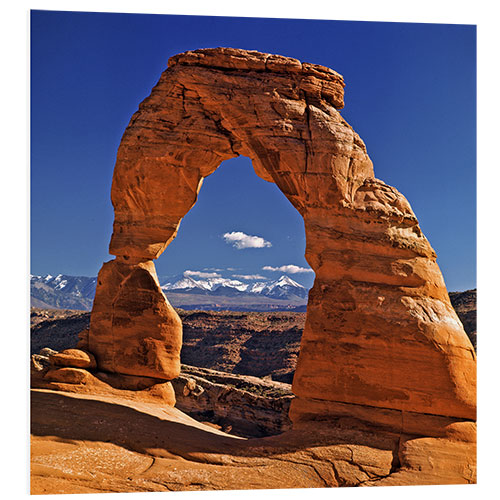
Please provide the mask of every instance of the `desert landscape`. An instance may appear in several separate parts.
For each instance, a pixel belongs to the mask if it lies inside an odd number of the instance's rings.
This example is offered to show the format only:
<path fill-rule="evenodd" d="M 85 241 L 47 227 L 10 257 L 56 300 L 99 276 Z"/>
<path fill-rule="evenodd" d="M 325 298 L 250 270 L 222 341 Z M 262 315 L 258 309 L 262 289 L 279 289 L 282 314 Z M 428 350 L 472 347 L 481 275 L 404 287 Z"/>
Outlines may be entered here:
<path fill-rule="evenodd" d="M 190 311 L 176 309 L 183 323 L 183 347 L 181 351 L 181 374 L 172 382 L 176 396 L 176 407 L 194 419 L 230 434 L 242 437 L 263 437 L 279 434 L 292 427 L 288 414 L 292 396 L 291 384 L 300 347 L 300 340 L 305 321 L 305 313 L 281 312 L 222 312 Z M 31 312 L 31 351 L 34 363 L 42 371 L 50 366 L 49 355 L 61 351 L 77 348 L 80 333 L 88 329 L 90 322 L 90 312 L 55 309 L 42 309 L 32 307 Z M 476 290 L 450 293 L 451 301 L 471 341 L 476 349 Z"/>
<path fill-rule="evenodd" d="M 410 485 L 439 484 L 470 484 L 476 482 L 476 400 L 475 291 L 449 295 L 433 250 L 405 196 L 376 177 L 365 143 L 339 113 L 344 105 L 344 79 L 335 70 L 289 57 L 248 50 L 221 47 L 183 52 L 172 57 L 155 87 L 132 117 L 118 148 L 111 193 L 115 217 L 109 250 L 114 259 L 104 263 L 96 279 L 91 313 L 37 309 L 32 310 L 32 438 L 31 482 L 32 494 Z M 307 311 L 177 311 L 167 299 L 169 285 L 161 285 L 154 262 L 176 237 L 181 221 L 195 204 L 203 181 L 225 160 L 241 156 L 250 158 L 256 174 L 267 182 L 274 183 L 303 218 L 306 240 L 305 256 L 316 278 L 308 294 Z M 251 236 L 254 246 L 272 246 L 262 238 Z M 248 238 L 246 234 L 232 231 L 226 238 Z M 287 289 L 299 288 L 285 279 Z"/>
<path fill-rule="evenodd" d="M 306 313 L 258 313 L 187 311 L 178 309 L 183 322 L 184 341 L 181 353 L 181 373 L 172 383 L 176 399 L 175 410 L 165 406 L 161 400 L 145 397 L 143 390 L 132 394 L 114 389 L 104 373 L 95 373 L 100 380 L 87 380 L 78 384 L 42 383 L 53 390 L 40 390 L 33 393 L 32 452 L 32 493 L 151 491 L 177 491 L 226 488 L 271 487 L 286 475 L 294 476 L 292 487 L 356 486 L 364 483 L 375 485 L 387 471 L 379 461 L 394 453 L 380 448 L 383 441 L 378 442 L 372 458 L 372 467 L 356 465 L 346 459 L 355 450 L 349 440 L 350 431 L 328 437 L 337 443 L 337 451 L 321 464 L 317 463 L 318 450 L 312 455 L 306 448 L 316 446 L 325 436 L 312 431 L 298 434 L 273 458 L 249 459 L 246 453 L 238 458 L 215 458 L 208 452 L 210 443 L 219 455 L 228 445 L 221 437 L 247 438 L 254 447 L 260 446 L 258 438 L 266 438 L 262 443 L 266 446 L 281 435 L 288 440 L 292 427 L 288 414 L 293 395 L 290 384 L 279 380 L 292 380 Z M 35 387 L 51 367 L 57 366 L 53 356 L 58 352 L 77 348 L 79 333 L 89 327 L 90 312 L 31 308 L 32 373 Z M 475 323 L 476 307 L 475 291 L 449 294 L 470 339 L 476 339 Z M 184 430 L 174 448 L 168 439 L 169 460 L 161 460 L 157 450 L 146 449 L 152 437 L 141 425 L 152 425 L 158 435 L 173 429 Z M 189 454 L 190 440 L 202 438 L 212 467 Z M 82 383 L 89 385 L 85 396 L 73 399 L 83 388 Z M 207 481 L 208 470 L 222 472 Z M 300 460 L 295 450 L 307 443 Z M 265 374 L 259 359 L 267 359 Z M 225 470 L 229 464 L 239 469 Z M 253 360 L 240 365 L 241 359 Z M 231 450 L 230 455 L 243 452 Z M 390 438 L 384 445 L 390 448 Z M 148 472 L 154 463 L 156 470 Z"/>

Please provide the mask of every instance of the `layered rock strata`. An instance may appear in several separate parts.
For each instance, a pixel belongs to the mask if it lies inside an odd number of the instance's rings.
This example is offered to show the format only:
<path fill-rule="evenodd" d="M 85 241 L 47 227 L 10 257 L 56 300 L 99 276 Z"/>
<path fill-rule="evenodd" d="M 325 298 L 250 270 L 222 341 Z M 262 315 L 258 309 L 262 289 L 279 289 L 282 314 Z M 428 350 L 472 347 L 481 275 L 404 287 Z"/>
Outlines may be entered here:
<path fill-rule="evenodd" d="M 293 397 L 290 384 L 266 380 L 256 377 L 241 375 L 234 375 L 213 370 L 183 365 L 180 376 L 172 381 L 176 396 L 176 407 L 201 422 L 209 422 L 215 424 L 225 432 L 244 437 L 261 437 L 279 434 L 292 428 L 288 416 L 290 404 Z"/>
<path fill-rule="evenodd" d="M 98 366 L 109 371 L 169 380 L 178 375 L 182 325 L 158 287 L 153 261 L 175 237 L 182 219 L 196 201 L 202 183 L 224 160 L 241 155 L 249 157 L 258 176 L 276 184 L 305 220 L 306 258 L 317 276 L 310 294 L 306 322 L 293 387 L 296 396 L 290 412 L 294 426 L 351 415 L 405 431 L 405 421 L 425 420 L 409 427 L 423 433 L 431 420 L 446 429 L 455 420 L 475 420 L 475 353 L 450 302 L 433 249 L 423 234 L 408 201 L 396 189 L 375 178 L 372 164 L 362 140 L 341 116 L 344 83 L 342 77 L 330 69 L 279 56 L 235 49 L 220 48 L 199 50 L 174 56 L 149 97 L 141 103 L 125 132 L 118 151 L 111 193 L 115 216 L 110 251 L 117 258 L 105 264 L 100 272 L 88 339 L 89 350 L 96 356 Z"/>
<path fill-rule="evenodd" d="M 99 367 L 103 370 L 130 375 L 158 378 L 168 380 L 175 378 L 180 372 L 180 352 L 182 340 L 182 323 L 174 309 L 167 301 L 160 287 L 153 262 L 149 261 L 131 264 L 116 260 L 104 264 L 98 275 L 98 283 L 90 323 L 90 330 L 87 340 L 88 348 L 96 357 Z"/>
<path fill-rule="evenodd" d="M 81 349 L 67 349 L 60 352 L 45 347 L 37 354 L 31 355 L 31 387 L 34 388 L 84 394 L 99 395 L 124 398 L 127 400 L 158 403 L 165 407 L 172 407 L 176 404 L 175 393 L 171 382 L 142 376 L 135 376 L 99 371 L 96 366 L 95 359 L 91 353 Z"/>

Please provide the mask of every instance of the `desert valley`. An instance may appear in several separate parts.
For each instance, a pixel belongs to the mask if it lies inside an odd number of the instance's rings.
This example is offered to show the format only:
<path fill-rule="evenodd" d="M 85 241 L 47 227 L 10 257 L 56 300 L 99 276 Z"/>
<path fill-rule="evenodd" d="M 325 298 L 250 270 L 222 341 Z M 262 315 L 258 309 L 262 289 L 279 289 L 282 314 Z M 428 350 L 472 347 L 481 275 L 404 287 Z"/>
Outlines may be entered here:
<path fill-rule="evenodd" d="M 305 313 L 289 312 L 274 312 L 196 311 L 176 309 L 183 323 L 183 347 L 181 353 L 181 375 L 173 381 L 177 400 L 176 407 L 196 419 L 215 426 L 231 434 L 246 437 L 259 437 L 278 434 L 291 427 L 288 414 L 292 394 L 291 385 L 300 347 L 300 341 L 305 320 Z M 90 312 L 64 309 L 46 309 L 31 307 L 31 353 L 35 362 L 48 365 L 48 354 L 76 348 L 79 340 L 79 334 L 89 328 Z M 476 349 L 476 290 L 450 293 L 451 301 L 471 341 Z M 197 389 L 188 389 L 196 384 Z"/>

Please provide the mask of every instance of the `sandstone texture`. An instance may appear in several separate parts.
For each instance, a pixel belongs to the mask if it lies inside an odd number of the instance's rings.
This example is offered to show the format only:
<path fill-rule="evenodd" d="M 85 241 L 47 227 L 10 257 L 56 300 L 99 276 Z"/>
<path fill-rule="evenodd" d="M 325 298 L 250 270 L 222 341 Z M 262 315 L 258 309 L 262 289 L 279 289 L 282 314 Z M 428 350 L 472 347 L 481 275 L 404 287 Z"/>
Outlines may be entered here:
<path fill-rule="evenodd" d="M 306 314 L 295 312 L 201 311 L 187 311 L 176 309 L 183 325 L 183 343 L 181 353 L 181 363 L 188 365 L 236 374 L 266 377 L 279 382 L 292 383 Z M 91 313 L 67 310 L 51 310 L 31 308 L 31 354 L 38 354 L 42 348 L 49 347 L 56 351 L 78 347 L 88 351 L 88 329 Z M 450 292 L 450 300 L 472 344 L 476 345 L 476 290 L 462 292 Z"/>
<path fill-rule="evenodd" d="M 201 422 L 209 422 L 216 425 L 225 432 L 244 437 L 260 437 L 279 434 L 291 428 L 291 423 L 288 417 L 290 405 L 293 398 L 290 384 L 281 383 L 250 376 L 234 375 L 214 370 L 182 365 L 181 375 L 172 381 L 176 396 L 176 408 Z"/>
<path fill-rule="evenodd" d="M 99 367 L 105 371 L 170 380 L 180 373 L 180 353 L 182 341 L 182 326 L 181 321 L 175 311 L 166 300 L 160 287 L 153 262 L 149 261 L 132 264 L 115 260 L 105 264 L 99 272 L 95 299 L 90 322 L 90 331 L 84 342 L 96 358 Z"/>
<path fill-rule="evenodd" d="M 74 393 L 113 396 L 136 401 L 152 401 L 166 407 L 172 407 L 176 404 L 175 394 L 172 384 L 161 379 L 138 376 L 133 376 L 97 370 L 95 360 L 92 355 L 79 349 L 69 349 L 59 352 L 53 350 L 49 348 L 44 348 L 37 354 L 31 355 L 31 388 L 46 389 Z"/>
<path fill-rule="evenodd" d="M 292 420 L 299 425 L 309 420 L 334 418 L 339 405 L 364 406 L 394 413 L 397 427 L 406 413 L 430 415 L 473 421 L 476 415 L 475 382 L 476 359 L 474 351 L 452 307 L 432 248 L 422 233 L 408 201 L 396 189 L 375 178 L 373 167 L 363 142 L 337 111 L 343 107 L 343 78 L 333 70 L 284 57 L 236 49 L 220 48 L 199 50 L 174 56 L 149 97 L 142 102 L 125 132 L 118 151 L 111 192 L 115 218 L 109 251 L 117 257 L 104 265 L 99 275 L 89 334 L 89 349 L 96 357 L 98 366 L 120 373 L 170 379 L 179 374 L 180 320 L 159 289 L 152 260 L 159 256 L 176 235 L 181 220 L 196 201 L 204 177 L 210 175 L 222 161 L 242 154 L 251 158 L 256 174 L 277 185 L 305 220 L 306 257 L 317 277 L 310 293 L 307 315 L 293 387 Z"/>
<path fill-rule="evenodd" d="M 66 349 L 50 356 L 49 355 L 49 360 L 53 365 L 80 368 L 96 368 L 96 362 L 94 357 L 91 353 L 78 349 Z"/>
<path fill-rule="evenodd" d="M 89 369 L 56 366 L 50 361 L 60 354 L 55 349 L 45 348 L 32 357 L 32 390 L 31 494 L 162 491 L 268 488 L 296 488 L 428 484 L 475 483 L 475 424 L 455 421 L 437 422 L 430 417 L 424 424 L 425 438 L 409 414 L 405 415 L 407 430 L 416 429 L 416 434 L 395 432 L 388 428 L 387 412 L 381 410 L 376 417 L 365 407 L 337 407 L 337 418 L 327 422 L 312 421 L 293 431 L 287 413 L 292 397 L 289 384 L 183 365 L 180 376 L 170 382 L 144 377 L 123 375 Z M 204 358 L 196 354 L 201 361 L 217 363 L 218 344 L 231 343 L 239 334 L 252 334 L 253 344 L 262 335 L 279 337 L 295 324 L 297 313 L 198 313 L 178 311 L 196 343 L 189 348 L 203 352 L 203 344 L 213 336 L 216 350 Z M 58 343 L 65 328 L 73 346 L 78 339 L 64 319 L 73 317 L 73 311 L 37 311 L 33 318 L 33 333 L 42 334 L 37 325 L 39 316 L 51 316 L 55 324 L 47 325 L 47 332 L 54 334 Z M 260 439 L 254 438 L 278 433 L 282 435 Z M 76 358 L 86 355 L 72 348 Z M 237 434 L 254 439 L 237 439 Z M 195 417 L 200 423 L 188 417 L 185 412 Z M 365 424 L 368 415 L 372 424 Z"/>
<path fill-rule="evenodd" d="M 347 418 L 326 424 L 316 423 L 313 429 L 292 429 L 278 436 L 255 439 L 245 439 L 229 435 L 192 419 L 176 409 L 151 400 L 132 399 L 124 392 L 114 394 L 55 391 L 46 389 L 33 389 L 31 400 L 31 494 L 169 491 L 311 488 L 390 485 L 465 484 L 476 482 L 475 463 L 474 424 L 466 422 L 457 423 L 440 437 L 424 437 L 395 433 Z"/>
<path fill-rule="evenodd" d="M 395 189 L 376 178 L 364 143 L 338 112 L 343 106 L 344 79 L 331 69 L 285 57 L 235 49 L 219 48 L 182 53 L 172 58 L 150 96 L 143 101 L 127 126 L 118 151 L 111 192 L 115 216 L 109 252 L 117 258 L 104 264 L 99 274 L 89 331 L 80 335 L 80 353 L 47 353 L 32 357 L 33 411 L 33 492 L 144 491 L 263 488 L 471 483 L 475 481 L 476 354 L 452 306 L 434 252 L 421 230 L 408 201 Z M 177 409 L 171 381 L 179 377 L 183 323 L 161 291 L 153 262 L 176 236 L 181 220 L 195 203 L 204 178 L 213 173 L 222 161 L 240 155 L 249 157 L 258 176 L 276 184 L 305 220 L 306 258 L 315 273 L 292 388 L 294 395 L 289 414 L 293 429 L 266 439 L 241 439 L 193 421 Z M 226 405 L 217 388 L 206 386 L 193 374 L 176 389 L 183 399 L 207 397 L 206 406 Z M 95 357 L 96 367 L 74 366 L 87 353 Z"/>

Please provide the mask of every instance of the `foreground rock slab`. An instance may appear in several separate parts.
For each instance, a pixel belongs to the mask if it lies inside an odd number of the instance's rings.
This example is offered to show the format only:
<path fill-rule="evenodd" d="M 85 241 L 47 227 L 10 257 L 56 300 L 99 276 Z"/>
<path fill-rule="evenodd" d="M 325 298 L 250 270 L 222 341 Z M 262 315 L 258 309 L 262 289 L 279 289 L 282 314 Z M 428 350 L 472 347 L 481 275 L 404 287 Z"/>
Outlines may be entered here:
<path fill-rule="evenodd" d="M 59 353 L 43 348 L 39 355 L 32 355 L 31 460 L 32 494 L 103 492 L 210 490 L 218 489 L 295 488 L 427 484 L 462 484 L 475 482 L 475 423 L 410 414 L 400 415 L 399 425 L 392 427 L 394 416 L 382 411 L 370 415 L 373 424 L 366 425 L 366 408 L 336 408 L 339 418 L 325 422 L 310 422 L 272 437 L 247 439 L 224 433 L 215 426 L 198 422 L 174 407 L 176 403 L 173 386 L 177 392 L 180 406 L 192 411 L 194 407 L 222 412 L 250 435 L 259 435 L 263 425 L 274 431 L 291 427 L 284 425 L 287 410 L 280 405 L 291 399 L 290 395 L 276 399 L 287 384 L 220 373 L 205 369 L 185 367 L 185 374 L 172 382 L 145 377 L 122 375 L 53 364 L 52 360 Z M 246 391 L 249 386 L 273 397 L 257 396 Z M 71 356 L 58 358 L 71 364 L 76 353 Z M 225 386 L 229 378 L 239 389 Z"/>
<path fill-rule="evenodd" d="M 116 394 L 101 395 L 39 389 L 32 389 L 31 464 L 31 494 L 169 491 L 258 489 L 433 484 L 465 484 L 475 482 L 474 425 L 466 423 L 448 430 L 448 434 L 439 438 L 425 438 L 394 433 L 375 427 L 368 427 L 350 419 L 340 420 L 334 425 L 317 425 L 314 430 L 289 431 L 279 436 L 257 439 L 238 438 L 197 422 L 176 409 L 157 403 L 129 399 Z"/>

